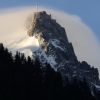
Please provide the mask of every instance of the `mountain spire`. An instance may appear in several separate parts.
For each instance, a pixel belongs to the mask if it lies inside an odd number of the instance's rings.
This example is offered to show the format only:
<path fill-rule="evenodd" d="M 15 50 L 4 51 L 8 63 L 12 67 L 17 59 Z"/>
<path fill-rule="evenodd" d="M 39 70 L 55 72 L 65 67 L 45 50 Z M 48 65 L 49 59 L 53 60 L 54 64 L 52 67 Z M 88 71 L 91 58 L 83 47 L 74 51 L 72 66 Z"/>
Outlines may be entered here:
<path fill-rule="evenodd" d="M 54 19 L 52 19 L 52 16 L 47 14 L 46 11 L 42 11 L 40 12 L 35 12 L 33 18 L 35 20 L 31 21 L 31 22 L 28 29 L 28 32 L 27 32 L 30 37 L 35 36 L 37 39 L 39 43 L 40 48 L 37 51 L 33 52 L 33 56 L 34 55 L 39 59 L 41 63 L 45 66 L 46 63 L 50 64 L 54 70 L 60 72 L 63 77 L 68 77 L 69 79 L 73 79 L 71 78 L 76 77 L 77 79 L 81 79 L 81 81 L 85 77 L 87 81 L 94 82 L 92 83 L 98 84 L 100 83 L 99 78 L 98 70 L 95 68 L 91 68 L 91 66 L 86 62 L 85 61 L 81 62 L 78 61 L 75 53 L 74 50 L 72 43 L 70 43 L 67 36 L 67 32 L 65 31 L 64 27 L 63 27 Z"/>

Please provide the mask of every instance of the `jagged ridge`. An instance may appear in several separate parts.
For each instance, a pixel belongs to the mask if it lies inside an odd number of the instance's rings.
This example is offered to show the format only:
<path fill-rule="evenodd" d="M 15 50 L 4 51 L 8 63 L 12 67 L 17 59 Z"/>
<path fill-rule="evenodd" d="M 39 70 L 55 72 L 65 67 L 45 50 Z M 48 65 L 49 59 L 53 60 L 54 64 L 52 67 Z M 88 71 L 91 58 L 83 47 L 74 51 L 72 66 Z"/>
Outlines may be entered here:
<path fill-rule="evenodd" d="M 35 36 L 38 40 L 40 47 L 41 48 L 37 51 L 33 53 L 37 56 L 38 56 L 42 64 L 45 64 L 47 62 L 56 70 L 58 71 L 62 74 L 63 78 L 68 77 L 70 79 L 74 77 L 81 79 L 85 78 L 90 82 L 94 82 L 92 83 L 98 84 L 100 83 L 99 81 L 99 77 L 98 70 L 95 68 L 90 68 L 92 67 L 85 62 L 84 61 L 81 63 L 78 61 L 73 48 L 72 43 L 69 42 L 64 28 L 55 21 L 57 20 L 52 19 L 51 15 L 49 15 L 44 11 L 42 12 L 36 12 L 33 17 L 28 31 L 28 35 L 31 36 Z"/>

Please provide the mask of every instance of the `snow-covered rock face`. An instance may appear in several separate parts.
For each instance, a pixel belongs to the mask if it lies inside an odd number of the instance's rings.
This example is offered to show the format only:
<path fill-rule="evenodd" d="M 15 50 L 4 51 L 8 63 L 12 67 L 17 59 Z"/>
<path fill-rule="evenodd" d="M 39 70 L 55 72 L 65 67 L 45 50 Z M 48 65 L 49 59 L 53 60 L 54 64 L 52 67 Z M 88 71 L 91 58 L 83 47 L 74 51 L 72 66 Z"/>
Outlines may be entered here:
<path fill-rule="evenodd" d="M 65 32 L 65 29 L 59 25 L 56 21 L 56 20 L 51 19 L 51 15 L 46 14 L 46 12 L 37 12 L 39 13 L 35 13 L 32 23 L 29 24 L 31 24 L 28 31 L 28 35 L 31 36 L 35 36 L 38 40 L 41 48 L 44 50 L 48 57 L 48 59 L 51 58 L 52 55 L 52 59 L 56 62 L 58 63 L 53 65 L 55 66 L 52 65 L 53 67 L 57 67 L 61 61 L 62 62 L 67 61 L 67 60 L 74 63 L 75 61 L 76 63 L 77 59 L 76 57 L 73 49 L 71 43 L 69 43 Z"/>
<path fill-rule="evenodd" d="M 40 59 L 40 60 L 43 64 L 48 63 L 57 71 L 59 71 L 62 75 L 62 76 L 71 78 L 75 77 L 83 79 L 85 76 L 87 80 L 88 80 L 95 83 L 95 84 L 99 84 L 99 77 L 98 70 L 94 68 L 93 68 L 85 62 L 80 63 L 77 59 L 77 58 L 74 51 L 72 44 L 69 42 L 64 28 L 55 21 L 57 20 L 52 19 L 51 15 L 49 15 L 44 11 L 42 12 L 36 12 L 32 17 L 30 22 L 28 26 L 28 32 L 27 32 L 30 37 L 31 37 L 35 36 L 37 39 L 39 43 L 40 49 L 39 49 L 33 53 Z"/>

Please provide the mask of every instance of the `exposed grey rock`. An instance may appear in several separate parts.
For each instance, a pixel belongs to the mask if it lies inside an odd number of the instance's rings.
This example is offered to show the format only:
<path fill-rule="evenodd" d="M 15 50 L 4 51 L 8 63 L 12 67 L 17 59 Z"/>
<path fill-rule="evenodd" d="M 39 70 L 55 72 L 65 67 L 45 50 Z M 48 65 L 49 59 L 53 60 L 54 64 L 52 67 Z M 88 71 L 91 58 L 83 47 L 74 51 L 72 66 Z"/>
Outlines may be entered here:
<path fill-rule="evenodd" d="M 95 68 L 90 68 L 92 67 L 85 62 L 80 63 L 79 61 L 78 61 L 73 48 L 72 43 L 69 42 L 64 28 L 56 22 L 57 21 L 53 19 L 52 20 L 51 15 L 49 15 L 44 11 L 42 12 L 36 12 L 32 19 L 32 20 L 29 26 L 30 26 L 28 30 L 28 35 L 31 36 L 35 36 L 37 38 L 40 45 L 41 51 L 40 49 L 34 53 L 40 58 L 41 63 L 45 64 L 44 63 L 48 62 L 55 70 L 60 72 L 64 78 L 67 77 L 70 79 L 74 77 L 79 78 L 77 79 L 82 79 L 86 78 L 87 80 L 96 84 L 99 84 L 99 77 L 98 70 Z"/>

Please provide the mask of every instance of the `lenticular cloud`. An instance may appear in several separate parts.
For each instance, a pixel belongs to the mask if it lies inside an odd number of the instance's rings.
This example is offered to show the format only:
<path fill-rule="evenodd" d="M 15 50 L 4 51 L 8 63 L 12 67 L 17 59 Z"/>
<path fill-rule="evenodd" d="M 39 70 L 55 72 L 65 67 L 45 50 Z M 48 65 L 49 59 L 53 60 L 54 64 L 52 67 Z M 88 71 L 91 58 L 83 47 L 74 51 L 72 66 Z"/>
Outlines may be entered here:
<path fill-rule="evenodd" d="M 100 65 L 100 61 L 99 59 L 100 55 L 99 50 L 100 52 L 100 45 L 93 32 L 78 16 L 69 14 L 70 13 L 65 13 L 60 11 L 52 10 L 45 8 L 41 7 L 40 10 L 45 10 L 50 14 L 51 14 L 53 18 L 57 20 L 64 28 L 65 26 L 66 31 L 69 41 L 73 44 L 75 52 L 77 56 L 80 61 L 85 60 L 90 64 L 91 64 L 98 67 Z M 26 21 L 28 17 L 29 16 L 36 11 L 36 9 L 31 7 L 25 7 L 23 8 L 14 8 L 13 10 L 11 9 L 7 11 L 0 11 L 0 42 L 4 43 L 4 45 L 10 49 L 14 54 L 17 50 L 24 53 L 25 53 L 26 56 L 32 56 L 32 51 L 37 50 L 39 47 L 38 41 L 33 37 L 29 37 L 27 34 L 27 30 L 25 27 Z"/>

